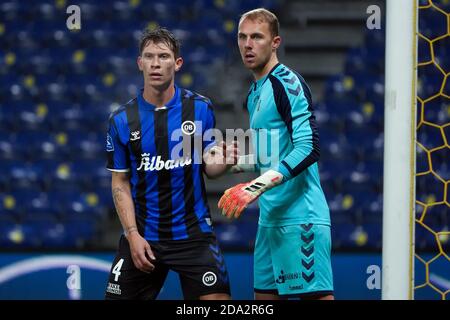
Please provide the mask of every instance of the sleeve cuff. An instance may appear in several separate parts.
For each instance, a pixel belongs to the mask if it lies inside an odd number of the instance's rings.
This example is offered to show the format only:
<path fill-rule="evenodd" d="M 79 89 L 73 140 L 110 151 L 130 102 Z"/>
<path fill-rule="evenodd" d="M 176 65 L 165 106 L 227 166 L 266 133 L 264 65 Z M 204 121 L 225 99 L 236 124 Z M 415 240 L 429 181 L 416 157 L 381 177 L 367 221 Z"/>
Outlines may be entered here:
<path fill-rule="evenodd" d="M 129 168 L 125 169 L 119 169 L 105 168 L 108 170 L 112 172 L 129 172 L 130 170 Z"/>
<path fill-rule="evenodd" d="M 282 180 L 286 181 L 292 178 L 292 176 L 289 169 L 284 163 L 280 163 L 277 170 L 279 172 L 283 175 L 284 179 Z"/>

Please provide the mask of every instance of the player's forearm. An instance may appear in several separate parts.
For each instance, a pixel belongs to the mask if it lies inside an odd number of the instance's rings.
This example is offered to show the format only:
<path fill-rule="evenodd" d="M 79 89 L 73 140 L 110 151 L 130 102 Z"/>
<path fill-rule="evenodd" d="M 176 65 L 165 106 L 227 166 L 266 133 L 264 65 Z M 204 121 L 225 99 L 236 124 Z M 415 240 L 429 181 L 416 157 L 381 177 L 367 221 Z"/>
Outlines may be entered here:
<path fill-rule="evenodd" d="M 286 181 L 287 180 L 298 175 L 319 160 L 320 156 L 320 150 L 318 145 L 318 141 L 314 142 L 311 138 L 305 138 L 305 139 L 294 141 L 294 147 L 288 155 L 283 159 L 281 159 L 278 171 L 282 173 Z"/>
<path fill-rule="evenodd" d="M 120 174 L 113 172 L 112 185 L 112 194 L 116 210 L 123 228 L 126 236 L 138 230 L 137 228 L 135 214 L 134 204 L 132 199 L 130 185 L 128 180 L 123 178 L 123 174 Z"/>

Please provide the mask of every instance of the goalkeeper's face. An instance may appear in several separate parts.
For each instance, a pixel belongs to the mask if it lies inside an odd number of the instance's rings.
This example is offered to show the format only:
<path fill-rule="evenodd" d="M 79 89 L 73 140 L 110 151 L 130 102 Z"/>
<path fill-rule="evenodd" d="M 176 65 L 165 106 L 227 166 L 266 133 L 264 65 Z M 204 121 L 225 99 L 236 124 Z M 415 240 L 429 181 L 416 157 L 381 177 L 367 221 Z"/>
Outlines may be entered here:
<path fill-rule="evenodd" d="M 143 72 L 145 84 L 160 89 L 164 89 L 173 84 L 175 73 L 181 68 L 183 61 L 181 57 L 175 59 L 174 53 L 167 44 L 160 42 L 157 43 L 153 42 L 149 42 L 142 52 L 141 56 L 139 56 L 137 61 L 139 70 Z"/>
<path fill-rule="evenodd" d="M 238 33 L 238 43 L 241 57 L 245 66 L 253 71 L 262 70 L 269 61 L 272 55 L 275 54 L 277 46 L 274 46 L 274 39 L 277 37 L 273 37 L 271 33 L 267 22 L 256 19 L 254 20 L 247 18 L 240 22 Z"/>

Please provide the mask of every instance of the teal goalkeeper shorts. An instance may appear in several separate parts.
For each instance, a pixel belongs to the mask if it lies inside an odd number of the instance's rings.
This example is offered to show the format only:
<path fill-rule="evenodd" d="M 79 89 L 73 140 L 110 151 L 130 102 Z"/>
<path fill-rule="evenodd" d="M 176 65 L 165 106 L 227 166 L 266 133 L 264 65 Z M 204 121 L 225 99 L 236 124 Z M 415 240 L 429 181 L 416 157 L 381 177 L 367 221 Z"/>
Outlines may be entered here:
<path fill-rule="evenodd" d="M 303 224 L 296 225 L 273 227 L 258 226 L 254 255 L 254 289 L 256 293 L 267 293 L 290 297 L 299 297 L 318 294 L 322 295 L 333 294 L 333 284 L 330 253 L 331 253 L 331 241 L 330 226 L 324 225 Z"/>

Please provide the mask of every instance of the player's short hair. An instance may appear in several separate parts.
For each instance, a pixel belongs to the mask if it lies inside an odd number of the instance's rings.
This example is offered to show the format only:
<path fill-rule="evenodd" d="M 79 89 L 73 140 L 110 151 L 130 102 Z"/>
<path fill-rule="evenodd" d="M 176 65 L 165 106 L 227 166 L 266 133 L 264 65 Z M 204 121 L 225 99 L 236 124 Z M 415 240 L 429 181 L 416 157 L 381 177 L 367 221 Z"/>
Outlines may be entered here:
<path fill-rule="evenodd" d="M 272 37 L 278 36 L 280 27 L 279 26 L 279 22 L 277 17 L 275 14 L 268 10 L 263 8 L 258 8 L 247 12 L 242 15 L 240 19 L 239 24 L 245 19 L 249 19 L 253 21 L 256 20 L 263 22 L 267 22 L 269 25 L 269 29 L 271 33 Z"/>
<path fill-rule="evenodd" d="M 146 28 L 142 33 L 139 44 L 139 54 L 141 55 L 144 49 L 149 42 L 158 43 L 163 43 L 167 45 L 171 49 L 174 54 L 175 58 L 180 57 L 180 43 L 178 39 L 174 35 L 174 34 L 165 28 L 161 27 L 157 27 L 159 28 L 153 29 Z"/>

